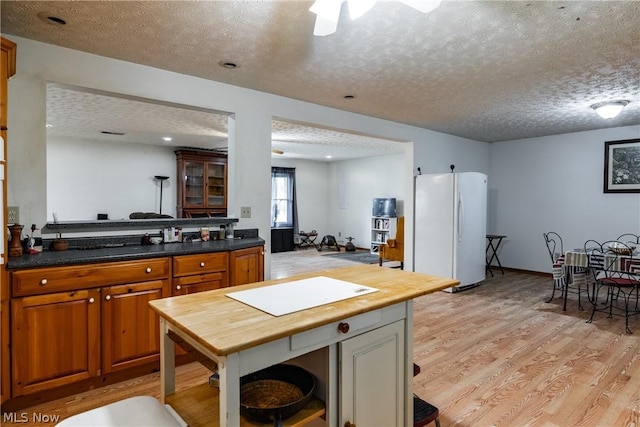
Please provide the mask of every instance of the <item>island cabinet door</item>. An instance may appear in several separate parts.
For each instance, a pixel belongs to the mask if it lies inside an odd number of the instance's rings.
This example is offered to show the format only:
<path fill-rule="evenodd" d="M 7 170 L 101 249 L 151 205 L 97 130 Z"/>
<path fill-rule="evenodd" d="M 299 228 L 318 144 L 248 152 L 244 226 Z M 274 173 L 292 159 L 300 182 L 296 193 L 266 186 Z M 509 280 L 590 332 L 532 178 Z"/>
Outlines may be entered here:
<path fill-rule="evenodd" d="M 12 300 L 12 336 L 13 396 L 19 396 L 68 384 L 100 375 L 100 318 L 99 289 L 92 289 L 19 298 Z"/>
<path fill-rule="evenodd" d="M 339 418 L 338 426 L 352 425 L 361 426 L 405 426 L 404 416 L 405 404 L 405 368 L 404 321 L 399 321 L 340 342 L 340 353 Z"/>
<path fill-rule="evenodd" d="M 102 288 L 101 294 L 102 318 L 102 358 L 104 374 L 152 362 L 159 362 L 159 344 L 160 340 L 159 325 L 159 317 L 149 306 L 149 301 L 163 298 L 163 289 L 168 288 L 168 280 L 156 280 L 140 283 L 114 286 Z"/>
<path fill-rule="evenodd" d="M 230 252 L 230 286 L 235 286 L 248 283 L 260 282 L 264 280 L 264 246 L 242 249 Z"/>

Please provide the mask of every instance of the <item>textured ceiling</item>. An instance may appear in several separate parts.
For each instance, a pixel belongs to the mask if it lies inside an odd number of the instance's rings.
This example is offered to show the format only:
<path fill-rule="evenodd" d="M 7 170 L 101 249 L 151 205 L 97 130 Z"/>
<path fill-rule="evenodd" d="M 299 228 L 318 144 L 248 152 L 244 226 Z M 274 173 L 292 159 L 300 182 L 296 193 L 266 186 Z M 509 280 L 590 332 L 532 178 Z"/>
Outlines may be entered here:
<path fill-rule="evenodd" d="M 337 33 L 324 37 L 313 37 L 314 16 L 308 9 L 312 2 L 298 1 L 71 1 L 1 1 L 1 32 L 83 51 L 294 98 L 482 141 L 497 141 L 636 124 L 640 124 L 640 1 L 443 1 L 441 7 L 425 15 L 399 2 L 379 1 L 373 9 L 356 21 L 349 21 L 344 6 Z M 627 98 L 631 102 L 617 119 L 601 120 L 589 106 L 599 101 Z M 42 13 L 67 20 L 65 27 L 48 23 L 37 17 Z M 289 140 L 295 139 L 293 128 L 277 124 Z M 226 69 L 217 64 L 226 61 L 238 64 L 237 69 Z M 302 128 L 317 137 L 325 132 Z M 344 95 L 354 95 L 355 99 L 344 99 Z"/>
<path fill-rule="evenodd" d="M 175 104 L 124 96 L 65 85 L 49 83 L 47 87 L 47 137 L 81 138 L 87 140 L 150 144 L 162 146 L 214 149 L 226 152 L 228 133 L 228 114 L 220 112 Z M 284 152 L 271 156 L 293 159 L 332 161 L 400 153 L 403 149 L 399 142 L 386 140 L 309 125 L 278 120 L 272 120 L 272 149 Z M 172 141 L 165 141 L 163 137 L 171 137 Z"/>

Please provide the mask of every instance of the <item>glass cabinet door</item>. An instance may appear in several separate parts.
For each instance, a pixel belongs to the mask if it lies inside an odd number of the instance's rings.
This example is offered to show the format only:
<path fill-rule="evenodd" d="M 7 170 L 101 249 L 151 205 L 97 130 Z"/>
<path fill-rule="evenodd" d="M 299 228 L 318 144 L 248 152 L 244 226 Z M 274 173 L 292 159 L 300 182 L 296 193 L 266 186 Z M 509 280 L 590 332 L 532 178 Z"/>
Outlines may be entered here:
<path fill-rule="evenodd" d="M 200 207 L 204 206 L 204 162 L 199 162 L 185 161 L 184 171 L 185 195 L 184 197 L 185 205 L 192 206 L 196 206 Z"/>
<path fill-rule="evenodd" d="M 213 163 L 209 162 L 207 166 L 207 206 L 216 208 L 219 207 L 223 208 L 226 207 L 225 180 L 225 164 L 217 163 Z"/>

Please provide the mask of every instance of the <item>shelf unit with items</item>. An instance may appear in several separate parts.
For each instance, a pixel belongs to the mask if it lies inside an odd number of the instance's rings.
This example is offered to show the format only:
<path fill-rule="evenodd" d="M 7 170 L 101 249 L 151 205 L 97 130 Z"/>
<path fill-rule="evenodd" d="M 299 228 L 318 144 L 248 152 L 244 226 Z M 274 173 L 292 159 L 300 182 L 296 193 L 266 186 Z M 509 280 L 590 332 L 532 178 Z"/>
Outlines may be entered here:
<path fill-rule="evenodd" d="M 379 246 L 385 244 L 389 238 L 391 238 L 395 235 L 397 228 L 397 217 L 376 216 L 371 217 L 371 241 L 370 252 L 373 254 L 379 252 Z"/>

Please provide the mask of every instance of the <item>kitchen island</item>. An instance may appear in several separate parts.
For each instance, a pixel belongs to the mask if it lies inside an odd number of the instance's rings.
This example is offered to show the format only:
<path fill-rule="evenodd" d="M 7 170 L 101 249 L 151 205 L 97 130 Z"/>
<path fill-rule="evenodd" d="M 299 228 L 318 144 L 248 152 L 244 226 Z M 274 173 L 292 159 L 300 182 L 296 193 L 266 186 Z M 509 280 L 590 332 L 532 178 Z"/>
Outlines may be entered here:
<path fill-rule="evenodd" d="M 233 288 L 234 292 L 320 277 L 376 288 L 375 292 L 278 316 L 271 315 L 227 296 L 229 289 L 221 289 L 148 302 L 160 317 L 161 343 L 161 370 L 162 396 L 191 427 L 209 425 L 229 426 L 254 425 L 240 417 L 240 377 L 271 365 L 284 362 L 299 365 L 313 373 L 318 383 L 312 407 L 295 418 L 295 426 L 314 418 L 329 426 L 360 425 L 410 425 L 413 419 L 412 381 L 413 371 L 413 299 L 458 284 L 456 280 L 371 265 L 359 265 L 306 274 L 285 279 L 243 285 Z M 175 335 L 218 364 L 219 388 L 197 389 L 192 392 L 175 393 L 174 358 L 174 343 L 170 335 Z"/>

